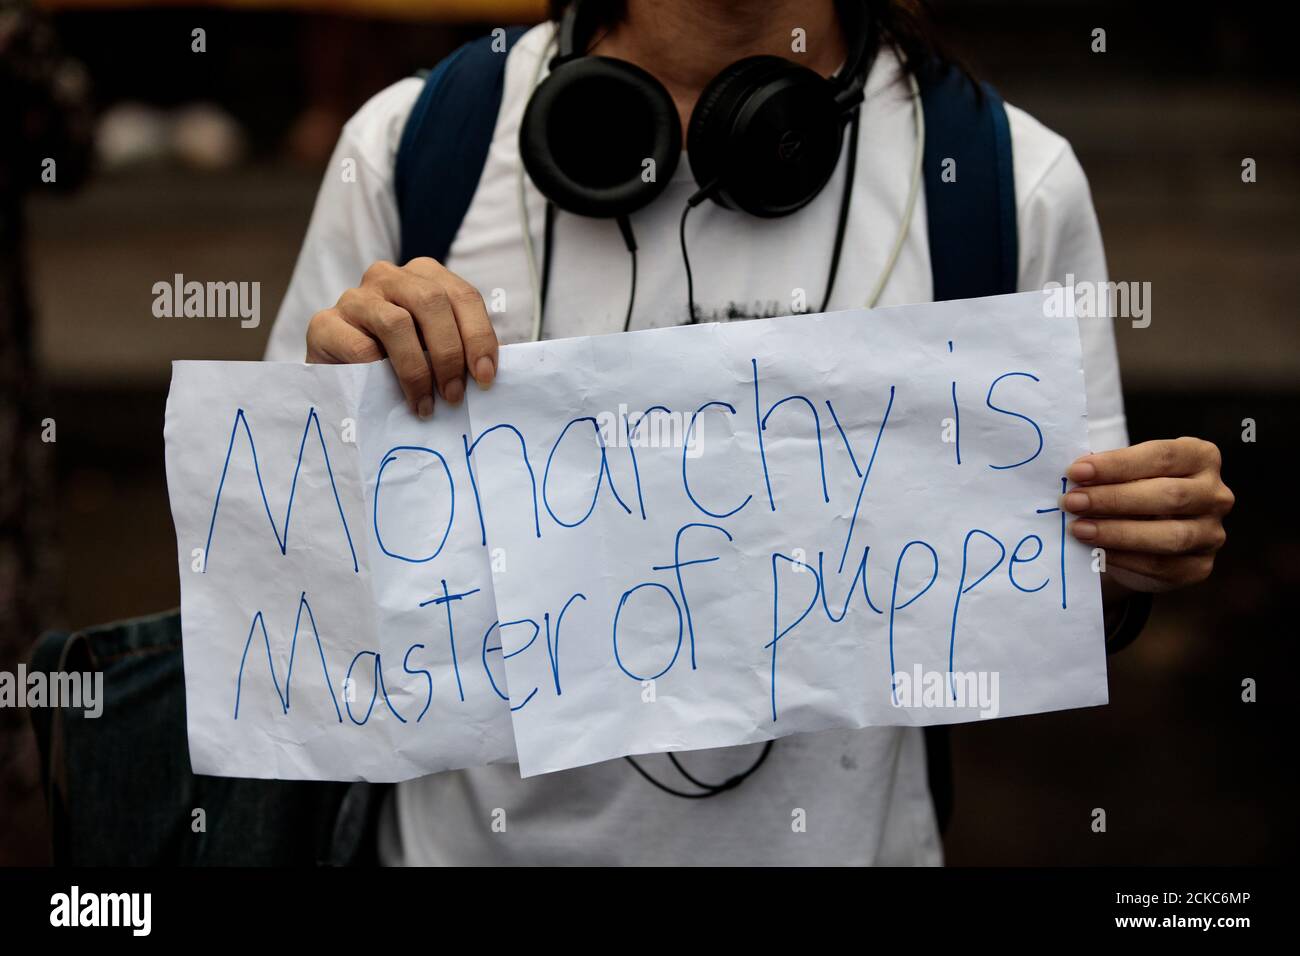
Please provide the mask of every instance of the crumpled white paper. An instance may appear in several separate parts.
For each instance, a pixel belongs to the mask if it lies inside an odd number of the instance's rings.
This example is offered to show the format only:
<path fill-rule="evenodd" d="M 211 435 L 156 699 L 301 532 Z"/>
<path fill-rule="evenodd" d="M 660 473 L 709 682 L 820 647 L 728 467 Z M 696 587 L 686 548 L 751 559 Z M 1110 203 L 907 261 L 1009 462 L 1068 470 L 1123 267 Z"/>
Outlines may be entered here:
<path fill-rule="evenodd" d="M 1089 549 L 1068 536 L 1058 505 L 1066 466 L 1087 448 L 1081 356 L 1074 319 L 1049 317 L 1041 293 L 504 346 L 496 386 L 420 422 L 406 409 L 388 363 L 352 367 L 254 363 L 176 362 L 166 422 L 168 478 L 178 536 L 191 754 L 196 772 L 262 777 L 394 780 L 514 758 L 526 776 L 637 753 L 725 746 L 829 728 L 954 722 L 1104 703 L 1107 695 L 1099 584 Z"/>

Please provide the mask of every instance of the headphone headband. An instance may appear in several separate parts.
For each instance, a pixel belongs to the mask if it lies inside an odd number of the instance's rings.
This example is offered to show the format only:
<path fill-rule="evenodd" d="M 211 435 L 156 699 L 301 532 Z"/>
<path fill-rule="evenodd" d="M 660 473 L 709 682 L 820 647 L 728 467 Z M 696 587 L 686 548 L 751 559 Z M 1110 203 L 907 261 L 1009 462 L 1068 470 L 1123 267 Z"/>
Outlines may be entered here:
<path fill-rule="evenodd" d="M 591 6 L 580 0 L 573 0 L 564 9 L 560 19 L 557 34 L 557 53 L 551 63 L 552 70 L 557 65 L 582 55 L 585 51 L 585 43 L 579 46 L 578 39 L 587 40 L 594 31 L 594 25 L 586 22 L 590 17 Z M 589 15 L 584 20 L 579 31 L 579 19 L 585 7 Z"/>
<path fill-rule="evenodd" d="M 836 0 L 835 8 L 848 43 L 848 55 L 843 66 L 830 79 L 839 89 L 835 99 L 847 108 L 858 102 L 866 81 L 866 72 L 875 42 L 874 22 L 869 22 L 865 3 L 848 0 Z M 564 8 L 558 27 L 557 53 L 550 63 L 551 68 L 585 54 L 585 45 L 594 33 L 596 27 L 591 0 L 574 0 Z"/>
<path fill-rule="evenodd" d="M 869 16 L 865 3 L 848 0 L 836 0 L 836 10 L 848 43 L 848 56 L 844 65 L 830 80 L 841 88 L 836 97 L 837 102 L 846 107 L 853 106 L 860 102 L 877 41 L 877 32 L 875 20 Z"/>

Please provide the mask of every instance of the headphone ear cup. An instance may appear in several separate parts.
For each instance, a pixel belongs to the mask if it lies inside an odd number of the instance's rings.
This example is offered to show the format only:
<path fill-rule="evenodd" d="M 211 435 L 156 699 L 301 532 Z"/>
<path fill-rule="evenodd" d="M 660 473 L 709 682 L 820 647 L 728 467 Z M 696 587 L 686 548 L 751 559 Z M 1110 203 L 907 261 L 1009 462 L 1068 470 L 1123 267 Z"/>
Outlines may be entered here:
<path fill-rule="evenodd" d="M 657 78 L 631 63 L 606 57 L 586 56 L 559 64 L 534 92 L 526 108 L 520 125 L 519 146 L 524 167 L 539 190 L 560 208 L 578 215 L 603 218 L 626 216 L 648 204 L 666 188 L 673 176 L 681 155 L 680 119 L 674 102 Z M 653 176 L 645 177 L 647 159 L 653 162 Z"/>
<path fill-rule="evenodd" d="M 744 58 L 729 65 L 716 75 L 700 93 L 688 124 L 687 151 L 694 177 L 702 187 L 720 175 L 731 118 L 737 105 L 755 85 L 788 65 L 788 61 L 776 57 L 759 55 Z"/>
<path fill-rule="evenodd" d="M 835 86 L 816 72 L 776 56 L 752 56 L 738 61 L 720 72 L 702 92 L 689 122 L 687 148 L 693 175 L 701 188 L 713 185 L 712 197 L 723 206 L 767 218 L 785 216 L 814 200 L 834 172 L 840 153 L 844 125 L 842 109 L 835 102 Z"/>

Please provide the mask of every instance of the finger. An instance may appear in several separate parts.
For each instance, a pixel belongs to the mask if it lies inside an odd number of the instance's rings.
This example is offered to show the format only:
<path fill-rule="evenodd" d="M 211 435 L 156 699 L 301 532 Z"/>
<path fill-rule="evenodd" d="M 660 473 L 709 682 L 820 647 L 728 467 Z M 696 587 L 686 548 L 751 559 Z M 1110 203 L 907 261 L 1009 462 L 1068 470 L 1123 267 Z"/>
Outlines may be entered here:
<path fill-rule="evenodd" d="M 1211 554 L 1171 556 L 1156 555 L 1138 552 L 1107 550 L 1105 556 L 1107 569 L 1125 570 L 1172 585 L 1190 584 L 1205 580 L 1213 570 L 1214 558 Z"/>
<path fill-rule="evenodd" d="M 1204 518 L 1148 521 L 1110 518 L 1096 521 L 1083 519 L 1070 523 L 1071 532 L 1078 540 L 1106 549 L 1172 555 L 1214 552 L 1225 544 L 1226 535 L 1219 520 L 1209 517 Z"/>
<path fill-rule="evenodd" d="M 457 403 L 464 395 L 465 361 L 458 328 L 447 292 L 440 281 L 408 270 L 402 270 L 385 278 L 379 285 L 386 298 L 405 309 L 415 321 L 428 354 L 439 393 L 450 402 Z"/>
<path fill-rule="evenodd" d="M 307 333 L 307 358 L 308 363 L 336 364 L 357 364 L 378 361 L 385 356 L 377 341 L 360 329 L 347 322 L 337 309 L 329 309 L 316 314 L 309 323 Z"/>
<path fill-rule="evenodd" d="M 366 270 L 362 277 L 361 287 L 369 288 L 373 291 L 386 279 L 401 271 L 394 263 L 384 260 L 380 260 L 372 263 Z"/>
<path fill-rule="evenodd" d="M 1067 475 L 1075 483 L 1110 484 L 1157 477 L 1179 477 L 1195 474 L 1212 465 L 1218 459 L 1218 448 L 1211 443 L 1195 438 L 1149 441 L 1125 448 L 1083 456 L 1070 465 Z"/>
<path fill-rule="evenodd" d="M 481 295 L 470 283 L 448 272 L 446 286 L 464 351 L 465 365 L 480 387 L 486 388 L 490 386 L 495 377 L 498 359 L 498 340 Z"/>
<path fill-rule="evenodd" d="M 1214 490 L 1211 481 L 1196 478 L 1150 478 L 1118 484 L 1078 486 L 1061 498 L 1062 507 L 1072 514 L 1106 516 L 1110 515 L 1153 516 L 1178 515 L 1199 515 L 1209 513 L 1214 500 Z"/>
<path fill-rule="evenodd" d="M 405 309 L 365 289 L 350 289 L 340 299 L 338 310 L 347 321 L 355 325 L 379 341 L 391 362 L 409 406 L 421 417 L 427 417 L 433 410 L 432 376 L 424 349 L 411 316 Z"/>
<path fill-rule="evenodd" d="M 498 340 L 481 295 L 474 286 L 430 257 L 419 257 L 406 264 L 406 270 L 438 282 L 447 294 L 458 330 L 463 352 L 465 367 L 481 387 L 487 388 L 495 378 L 498 360 Z"/>
<path fill-rule="evenodd" d="M 1222 517 L 1227 515 L 1235 505 L 1235 495 L 1221 479 L 1215 482 L 1212 502 L 1211 513 Z"/>

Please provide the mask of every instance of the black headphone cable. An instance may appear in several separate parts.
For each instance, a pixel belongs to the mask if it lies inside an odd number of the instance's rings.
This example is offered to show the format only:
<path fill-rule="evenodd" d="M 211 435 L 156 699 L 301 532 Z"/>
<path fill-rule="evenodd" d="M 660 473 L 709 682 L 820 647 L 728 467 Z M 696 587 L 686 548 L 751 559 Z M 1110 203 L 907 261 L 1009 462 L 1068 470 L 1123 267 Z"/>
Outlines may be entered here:
<path fill-rule="evenodd" d="M 548 200 L 545 207 L 543 250 L 543 262 L 540 280 L 540 312 L 544 315 L 550 281 L 556 205 Z M 631 262 L 631 274 L 629 295 L 623 331 L 629 331 L 635 302 L 637 278 L 637 246 L 629 217 L 619 216 L 616 221 L 629 253 Z"/>
<path fill-rule="evenodd" d="M 851 115 L 849 143 L 845 180 L 838 213 L 836 230 L 824 296 L 819 311 L 826 312 L 834 288 L 845 237 L 855 177 L 861 107 L 854 109 Z M 710 195 L 719 182 L 715 180 L 691 195 L 683 209 L 679 225 L 679 238 L 687 283 L 688 324 L 697 324 L 699 320 L 695 308 L 693 277 L 686 238 L 686 223 L 689 212 Z"/>
<path fill-rule="evenodd" d="M 696 793 L 675 789 L 657 780 L 634 759 L 630 756 L 624 758 L 645 780 L 657 788 L 671 795 L 685 799 L 704 799 L 714 797 L 736 788 L 759 769 L 767 759 L 773 747 L 774 741 L 768 740 L 756 761 L 746 770 L 729 778 L 720 784 L 711 784 L 699 780 L 685 770 L 674 753 L 668 753 L 669 760 L 678 771 L 687 781 L 704 791 Z"/>
<path fill-rule="evenodd" d="M 679 238 L 685 270 L 687 283 L 688 324 L 696 324 L 698 320 L 695 311 L 693 288 L 693 279 L 685 233 L 687 216 L 691 210 L 709 197 L 719 184 L 720 180 L 716 177 L 689 197 L 683 211 L 679 226 Z"/>
<path fill-rule="evenodd" d="M 637 246 L 629 217 L 627 215 L 617 216 L 616 221 L 630 256 L 631 265 L 630 288 L 627 308 L 623 330 L 625 332 L 629 331 L 635 302 L 637 274 Z"/>
<path fill-rule="evenodd" d="M 842 195 L 829 273 L 826 284 L 826 290 L 819 311 L 823 313 L 827 310 L 834 286 L 846 231 L 857 161 L 858 136 L 860 125 L 860 107 L 853 109 L 852 115 L 844 190 Z"/>

